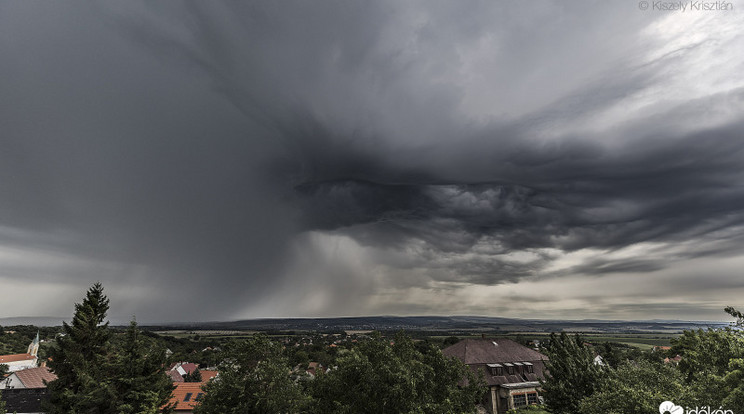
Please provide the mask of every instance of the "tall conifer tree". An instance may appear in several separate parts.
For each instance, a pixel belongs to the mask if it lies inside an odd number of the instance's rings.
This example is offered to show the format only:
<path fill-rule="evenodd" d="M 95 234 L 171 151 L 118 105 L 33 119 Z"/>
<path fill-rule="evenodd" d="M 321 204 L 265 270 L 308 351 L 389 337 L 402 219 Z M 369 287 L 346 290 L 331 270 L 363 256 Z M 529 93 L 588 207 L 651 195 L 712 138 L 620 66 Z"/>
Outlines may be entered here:
<path fill-rule="evenodd" d="M 113 356 L 111 352 L 108 322 L 104 322 L 109 308 L 109 299 L 104 295 L 102 284 L 96 283 L 88 291 L 82 303 L 75 304 L 75 313 L 71 324 L 63 323 L 64 334 L 58 337 L 56 343 L 49 351 L 50 360 L 48 365 L 58 378 L 48 384 L 51 396 L 45 411 L 52 414 L 93 414 L 114 413 L 113 400 L 114 395 L 110 379 Z"/>
<path fill-rule="evenodd" d="M 130 325 L 125 335 L 123 345 L 116 362 L 114 385 L 117 397 L 116 412 L 122 414 L 154 414 L 164 412 L 172 412 L 171 407 L 160 410 L 168 401 L 174 388 L 171 379 L 165 374 L 164 367 L 166 360 L 165 350 L 153 343 L 149 343 L 142 337 L 135 321 L 131 321 Z"/>

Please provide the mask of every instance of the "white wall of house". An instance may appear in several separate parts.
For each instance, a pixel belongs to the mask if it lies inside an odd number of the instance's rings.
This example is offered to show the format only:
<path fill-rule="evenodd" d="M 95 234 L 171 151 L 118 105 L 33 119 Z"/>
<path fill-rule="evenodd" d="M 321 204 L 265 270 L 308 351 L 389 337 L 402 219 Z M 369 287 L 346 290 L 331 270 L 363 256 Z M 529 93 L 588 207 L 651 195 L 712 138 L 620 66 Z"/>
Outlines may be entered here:
<path fill-rule="evenodd" d="M 23 384 L 15 373 L 13 373 L 4 379 L 5 380 L 0 381 L 0 389 L 13 388 L 26 388 L 24 384 Z"/>
<path fill-rule="evenodd" d="M 8 372 L 13 372 L 25 369 L 34 368 L 37 366 L 37 359 L 35 356 L 33 359 L 17 361 L 7 362 L 3 364 L 8 366 Z"/>

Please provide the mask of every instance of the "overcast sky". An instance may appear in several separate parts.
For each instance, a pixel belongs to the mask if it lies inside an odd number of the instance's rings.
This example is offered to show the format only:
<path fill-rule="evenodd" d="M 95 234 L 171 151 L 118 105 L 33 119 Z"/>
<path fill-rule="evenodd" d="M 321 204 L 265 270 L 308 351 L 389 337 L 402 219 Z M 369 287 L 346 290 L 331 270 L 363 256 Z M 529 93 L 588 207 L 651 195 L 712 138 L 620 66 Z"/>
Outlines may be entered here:
<path fill-rule="evenodd" d="M 724 305 L 744 306 L 744 5 L 738 0 L 728 10 L 661 11 L 632 1 L 300 1 L 145 2 L 5 1 L 0 3 L 0 286 L 3 302 L 0 316 L 68 316 L 91 284 L 101 280 L 112 302 L 111 319 L 124 322 L 133 314 L 141 322 L 208 320 L 285 316 L 414 315 L 484 315 L 533 318 L 678 319 L 725 320 Z"/>

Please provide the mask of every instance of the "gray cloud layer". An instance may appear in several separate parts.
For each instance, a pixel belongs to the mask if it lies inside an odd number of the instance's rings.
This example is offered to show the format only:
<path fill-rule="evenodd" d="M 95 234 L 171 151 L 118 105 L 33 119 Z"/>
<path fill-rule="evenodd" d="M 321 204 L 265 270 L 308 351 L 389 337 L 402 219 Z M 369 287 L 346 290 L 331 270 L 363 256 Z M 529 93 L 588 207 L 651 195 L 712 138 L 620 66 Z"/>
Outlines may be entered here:
<path fill-rule="evenodd" d="M 630 5 L 587 2 L 567 4 L 545 1 L 528 4 L 400 2 L 44 3 L 13 2 L 0 5 L 0 126 L 0 209 L 1 283 L 22 293 L 36 286 L 40 303 L 13 303 L 19 312 L 65 312 L 88 283 L 103 279 L 119 302 L 116 317 L 137 313 L 142 320 L 210 319 L 249 316 L 385 313 L 501 313 L 466 295 L 472 287 L 526 286 L 581 277 L 639 277 L 657 288 L 681 262 L 707 260 L 718 284 L 690 276 L 675 301 L 707 284 L 741 292 L 739 275 L 715 261 L 740 257 L 744 216 L 742 119 L 744 58 L 734 48 L 743 38 L 740 13 L 683 15 L 641 12 Z M 601 315 L 637 316 L 680 307 L 626 296 L 619 303 L 597 291 L 575 298 L 595 303 Z M 688 306 L 686 315 L 708 315 L 723 299 L 708 299 Z M 576 317 L 570 302 L 547 307 Z M 443 306 L 442 294 L 459 300 Z"/>

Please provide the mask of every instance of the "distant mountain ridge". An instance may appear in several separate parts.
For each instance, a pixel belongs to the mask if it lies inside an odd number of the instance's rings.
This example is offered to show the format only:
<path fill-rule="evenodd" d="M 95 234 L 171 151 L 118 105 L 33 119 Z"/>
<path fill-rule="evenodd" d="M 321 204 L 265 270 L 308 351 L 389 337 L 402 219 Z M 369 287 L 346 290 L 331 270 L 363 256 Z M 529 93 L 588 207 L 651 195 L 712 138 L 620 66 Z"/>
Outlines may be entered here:
<path fill-rule="evenodd" d="M 64 318 L 56 317 L 45 316 L 41 317 L 8 317 L 0 318 L 0 326 L 29 325 L 49 327 L 52 326 L 61 326 L 63 321 L 68 321 L 69 323 L 70 318 Z"/>
<path fill-rule="evenodd" d="M 630 333 L 665 332 L 676 333 L 688 329 L 720 328 L 729 325 L 724 322 L 672 320 L 637 320 L 633 321 L 588 319 L 580 320 L 559 320 L 525 319 L 479 316 L 368 316 L 364 317 L 310 318 L 268 318 L 231 321 L 155 323 L 140 323 L 141 327 L 159 328 L 276 331 L 306 331 L 393 330 L 470 333 L 475 332 L 564 332 Z M 60 326 L 62 322 L 69 319 L 57 317 L 0 317 L 0 326 L 26 325 L 45 326 Z"/>
<path fill-rule="evenodd" d="M 498 317 L 470 316 L 372 316 L 366 317 L 314 318 L 275 318 L 253 319 L 223 322 L 204 322 L 161 324 L 142 324 L 146 326 L 163 328 L 167 327 L 197 329 L 248 330 L 267 331 L 290 331 L 379 330 L 437 331 L 446 332 L 476 332 L 493 331 L 516 332 L 558 332 L 563 331 L 616 333 L 620 332 L 633 333 L 656 332 L 680 332 L 687 329 L 710 328 L 722 327 L 729 324 L 722 322 L 669 320 L 639 321 L 607 320 L 588 319 L 584 320 L 560 320 L 518 319 Z"/>

